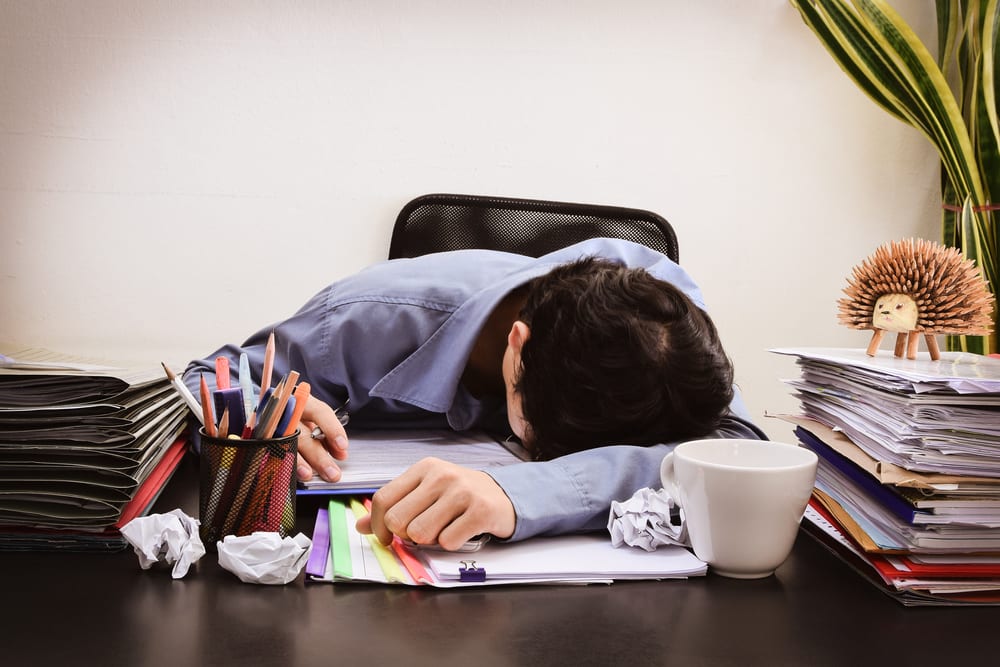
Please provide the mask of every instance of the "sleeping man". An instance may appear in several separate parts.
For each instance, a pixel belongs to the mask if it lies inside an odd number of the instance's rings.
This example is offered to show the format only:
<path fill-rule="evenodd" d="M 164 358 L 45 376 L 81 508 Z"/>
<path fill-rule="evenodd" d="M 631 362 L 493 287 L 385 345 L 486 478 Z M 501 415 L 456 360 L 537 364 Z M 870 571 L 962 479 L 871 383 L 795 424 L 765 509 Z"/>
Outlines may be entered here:
<path fill-rule="evenodd" d="M 312 388 L 300 429 L 298 478 L 340 479 L 337 461 L 349 458 L 349 437 L 334 411 L 349 401 L 351 427 L 485 429 L 501 438 L 516 436 L 535 460 L 478 472 L 433 458 L 422 460 L 374 494 L 371 514 L 357 525 L 387 544 L 393 536 L 454 550 L 480 532 L 509 540 L 605 528 L 611 501 L 626 499 L 641 487 L 659 487 L 659 462 L 680 441 L 712 437 L 764 438 L 747 416 L 733 386 L 733 370 L 694 281 L 672 260 L 644 246 L 617 239 L 592 239 L 537 258 L 486 250 L 463 250 L 381 262 L 327 286 L 290 318 L 260 330 L 241 346 L 229 345 L 187 367 L 184 380 L 197 395 L 199 374 L 212 375 L 216 356 L 229 356 L 235 369 L 241 352 L 247 352 L 253 376 L 260 379 L 266 342 L 272 331 L 276 339 L 275 377 L 294 369 Z M 309 436 L 318 427 L 321 439 Z"/>

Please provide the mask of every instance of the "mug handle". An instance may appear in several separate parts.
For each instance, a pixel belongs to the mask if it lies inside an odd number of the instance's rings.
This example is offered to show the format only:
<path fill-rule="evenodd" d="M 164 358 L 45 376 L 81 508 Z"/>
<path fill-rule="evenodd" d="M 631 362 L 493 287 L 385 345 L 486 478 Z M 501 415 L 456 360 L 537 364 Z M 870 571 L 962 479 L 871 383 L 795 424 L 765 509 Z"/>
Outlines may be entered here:
<path fill-rule="evenodd" d="M 678 507 L 682 507 L 674 473 L 674 452 L 671 451 L 662 459 L 660 467 L 660 477 L 664 489 Z"/>

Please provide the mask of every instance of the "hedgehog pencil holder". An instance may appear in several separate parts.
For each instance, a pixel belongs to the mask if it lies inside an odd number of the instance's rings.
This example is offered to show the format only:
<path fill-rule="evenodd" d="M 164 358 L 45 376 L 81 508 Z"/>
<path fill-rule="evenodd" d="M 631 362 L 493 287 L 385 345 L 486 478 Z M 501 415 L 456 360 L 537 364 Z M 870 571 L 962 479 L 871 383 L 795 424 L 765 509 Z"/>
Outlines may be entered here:
<path fill-rule="evenodd" d="M 940 353 L 936 340 L 936 334 L 983 335 L 991 333 L 991 315 L 994 299 L 979 269 L 957 249 L 922 239 L 908 239 L 891 242 L 880 247 L 868 258 L 854 268 L 844 292 L 846 296 L 838 301 L 840 323 L 852 328 L 874 330 L 866 353 L 874 357 L 886 331 L 897 333 L 894 356 L 916 360 L 920 335 L 924 336 L 930 358 L 938 361 Z"/>

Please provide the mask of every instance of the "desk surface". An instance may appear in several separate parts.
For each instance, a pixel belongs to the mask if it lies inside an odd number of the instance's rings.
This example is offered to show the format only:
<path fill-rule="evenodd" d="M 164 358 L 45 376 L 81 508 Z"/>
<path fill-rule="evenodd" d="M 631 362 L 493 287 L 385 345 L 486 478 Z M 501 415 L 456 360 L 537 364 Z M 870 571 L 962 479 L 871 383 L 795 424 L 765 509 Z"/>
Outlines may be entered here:
<path fill-rule="evenodd" d="M 632 582 L 576 587 L 509 587 L 444 591 L 368 585 L 293 584 L 277 587 L 246 585 L 219 567 L 213 554 L 206 555 L 185 579 L 173 581 L 165 568 L 142 571 L 132 550 L 115 554 L 3 554 L 3 616 L 0 620 L 0 656 L 6 665 L 356 665 L 363 659 L 371 664 L 491 666 L 510 665 L 798 665 L 995 663 L 1000 608 L 905 608 L 872 587 L 806 535 L 800 534 L 791 557 L 770 579 L 742 582 L 711 575 L 686 581 Z M 187 457 L 153 511 L 165 512 L 178 507 L 197 515 L 197 462 Z M 303 506 L 299 521 L 308 532 L 313 519 Z"/>

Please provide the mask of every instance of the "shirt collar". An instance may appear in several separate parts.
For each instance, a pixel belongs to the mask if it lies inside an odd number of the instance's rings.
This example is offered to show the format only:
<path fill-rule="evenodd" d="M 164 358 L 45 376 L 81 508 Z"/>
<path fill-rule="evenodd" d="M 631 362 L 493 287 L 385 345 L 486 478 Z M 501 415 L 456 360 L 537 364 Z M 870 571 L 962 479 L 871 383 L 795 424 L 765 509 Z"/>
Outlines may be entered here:
<path fill-rule="evenodd" d="M 536 259 L 524 257 L 525 263 L 515 268 L 491 285 L 475 293 L 449 316 L 439 329 L 408 357 L 376 383 L 370 392 L 371 396 L 401 401 L 432 412 L 445 413 L 452 428 L 459 430 L 472 426 L 482 414 L 484 406 L 467 392 L 459 390 L 460 381 L 471 349 L 479 332 L 489 315 L 502 298 L 515 288 L 565 262 L 589 255 L 608 257 L 629 266 L 661 266 L 654 274 L 677 285 L 700 306 L 704 308 L 698 288 L 682 269 L 664 256 L 641 245 L 617 239 L 592 239 L 553 252 Z"/>
<path fill-rule="evenodd" d="M 451 427 L 459 430 L 470 427 L 482 413 L 482 403 L 464 391 L 459 391 L 460 382 L 472 347 L 489 314 L 508 293 L 535 277 L 549 271 L 552 265 L 547 262 L 533 261 L 473 295 L 453 312 L 435 333 L 403 361 L 377 382 L 370 392 L 371 396 L 401 401 L 432 412 L 446 413 Z"/>

